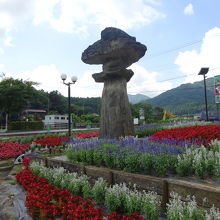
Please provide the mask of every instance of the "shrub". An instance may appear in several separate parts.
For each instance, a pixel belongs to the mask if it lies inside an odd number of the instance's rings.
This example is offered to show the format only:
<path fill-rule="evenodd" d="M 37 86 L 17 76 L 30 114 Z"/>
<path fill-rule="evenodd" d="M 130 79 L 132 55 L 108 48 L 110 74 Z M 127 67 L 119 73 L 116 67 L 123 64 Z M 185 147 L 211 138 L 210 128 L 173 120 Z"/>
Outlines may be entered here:
<path fill-rule="evenodd" d="M 11 131 L 15 131 L 15 130 L 19 131 L 23 131 L 38 130 L 43 130 L 44 126 L 44 125 L 42 121 L 11 121 L 13 122 L 9 122 L 9 130 Z"/>

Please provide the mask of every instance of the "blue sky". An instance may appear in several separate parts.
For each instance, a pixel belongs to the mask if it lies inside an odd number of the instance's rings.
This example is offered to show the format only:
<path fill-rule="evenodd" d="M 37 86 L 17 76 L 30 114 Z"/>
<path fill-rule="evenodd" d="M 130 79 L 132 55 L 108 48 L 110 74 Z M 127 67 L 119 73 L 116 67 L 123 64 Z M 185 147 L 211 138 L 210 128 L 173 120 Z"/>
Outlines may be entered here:
<path fill-rule="evenodd" d="M 146 45 L 148 49 L 145 56 L 130 67 L 135 74 L 128 84 L 128 93 L 133 94 L 140 93 L 153 97 L 180 84 L 202 80 L 201 76 L 197 76 L 201 67 L 210 67 L 208 77 L 220 74 L 220 0 L 214 0 L 119 0 L 0 0 L 0 73 L 5 72 L 7 77 L 21 78 L 25 80 L 31 80 L 41 83 L 37 88 L 47 91 L 57 90 L 67 97 L 67 89 L 62 83 L 60 77 L 61 73 L 66 73 L 69 78 L 73 75 L 78 77 L 77 83 L 72 86 L 71 96 L 80 97 L 94 97 L 101 96 L 103 84 L 95 83 L 91 75 L 102 70 L 101 65 L 87 65 L 81 61 L 81 54 L 86 48 L 100 38 L 100 32 L 106 27 L 112 26 L 122 29 L 142 43 Z"/>

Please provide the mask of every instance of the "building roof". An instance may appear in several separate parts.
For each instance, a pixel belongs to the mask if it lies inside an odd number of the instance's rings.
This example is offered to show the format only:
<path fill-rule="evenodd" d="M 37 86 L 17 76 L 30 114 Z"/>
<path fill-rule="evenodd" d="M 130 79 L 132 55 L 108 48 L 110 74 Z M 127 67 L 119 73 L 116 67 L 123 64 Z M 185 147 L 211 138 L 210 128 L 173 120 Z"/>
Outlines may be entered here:
<path fill-rule="evenodd" d="M 46 111 L 45 110 L 37 109 L 27 109 L 23 111 L 26 113 L 46 113 Z"/>

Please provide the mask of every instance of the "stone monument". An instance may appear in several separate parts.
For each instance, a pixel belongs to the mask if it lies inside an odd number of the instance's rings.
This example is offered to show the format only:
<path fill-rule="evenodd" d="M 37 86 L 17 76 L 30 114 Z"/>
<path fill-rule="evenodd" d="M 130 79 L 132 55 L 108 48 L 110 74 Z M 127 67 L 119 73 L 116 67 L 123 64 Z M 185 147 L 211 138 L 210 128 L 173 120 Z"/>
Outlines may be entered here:
<path fill-rule="evenodd" d="M 108 27 L 101 32 L 101 40 L 99 40 L 85 50 L 82 54 L 82 61 L 88 64 L 103 64 L 103 71 L 100 73 L 96 73 L 92 75 L 96 82 L 104 82 L 104 86 L 102 96 L 101 108 L 100 137 L 116 138 L 134 135 L 134 130 L 130 107 L 127 94 L 127 83 L 134 74 L 132 70 L 126 69 L 128 67 L 133 63 L 138 61 L 142 57 L 143 57 L 147 49 L 146 46 L 136 41 L 136 38 L 131 36 L 119 29 L 111 27 Z"/>

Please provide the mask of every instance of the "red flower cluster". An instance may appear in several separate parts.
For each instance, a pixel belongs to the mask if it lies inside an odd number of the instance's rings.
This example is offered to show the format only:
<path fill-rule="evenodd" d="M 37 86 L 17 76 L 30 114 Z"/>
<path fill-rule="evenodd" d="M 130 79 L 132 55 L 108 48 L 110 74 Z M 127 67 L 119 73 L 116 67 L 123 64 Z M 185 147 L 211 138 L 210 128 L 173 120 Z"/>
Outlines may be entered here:
<path fill-rule="evenodd" d="M 89 200 L 83 201 L 82 197 L 76 196 L 72 196 L 68 190 L 61 190 L 54 186 L 55 185 L 50 185 L 46 179 L 37 177 L 31 173 L 29 169 L 26 168 L 20 172 L 16 177 L 17 182 L 21 184 L 28 192 L 26 199 L 26 207 L 28 208 L 29 212 L 32 217 L 36 217 L 38 219 L 55 219 L 55 216 L 59 216 L 63 219 L 69 220 L 80 219 L 90 219 L 99 220 L 103 219 L 103 212 L 99 209 L 94 208 L 94 204 Z"/>
<path fill-rule="evenodd" d="M 89 200 L 84 201 L 81 196 L 72 196 L 69 190 L 61 190 L 53 185 L 50 185 L 46 179 L 35 176 L 29 169 L 29 165 L 32 159 L 28 158 L 24 158 L 23 163 L 26 167 L 20 173 L 16 175 L 17 182 L 21 184 L 28 192 L 26 199 L 26 206 L 28 209 L 31 216 L 38 219 L 44 219 L 53 220 L 56 216 L 60 216 L 64 220 L 102 220 L 104 213 L 100 209 L 94 208 L 94 204 Z M 130 217 L 127 215 L 121 215 L 115 212 L 107 217 L 108 220 L 143 220 L 144 218 L 140 216 L 136 213 L 133 213 Z"/>
<path fill-rule="evenodd" d="M 69 140 L 71 138 L 67 137 L 47 137 L 40 139 L 32 141 L 36 143 L 36 144 L 40 144 L 41 146 L 45 146 L 52 147 L 60 145 L 65 141 Z"/>
<path fill-rule="evenodd" d="M 0 159 L 14 158 L 19 155 L 29 150 L 30 146 L 29 144 L 10 143 L 0 143 Z"/>
<path fill-rule="evenodd" d="M 99 136 L 100 132 L 90 132 L 86 133 L 81 133 L 74 135 L 77 137 L 82 139 L 95 137 Z"/>
<path fill-rule="evenodd" d="M 26 167 L 24 168 L 29 168 L 30 162 L 31 164 L 32 159 L 28 157 L 26 157 L 22 160 L 22 164 Z"/>
<path fill-rule="evenodd" d="M 190 127 L 180 128 L 169 129 L 161 131 L 154 133 L 151 137 L 156 140 L 161 140 L 166 139 L 171 140 L 173 139 L 183 141 L 190 141 L 190 142 L 194 140 L 199 142 L 202 144 L 206 145 L 212 141 L 210 140 L 219 139 L 220 141 L 220 126 L 218 125 L 207 125 L 203 126 L 194 126 Z"/>

